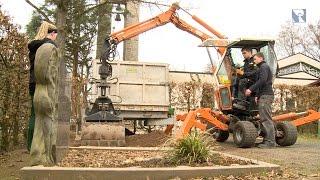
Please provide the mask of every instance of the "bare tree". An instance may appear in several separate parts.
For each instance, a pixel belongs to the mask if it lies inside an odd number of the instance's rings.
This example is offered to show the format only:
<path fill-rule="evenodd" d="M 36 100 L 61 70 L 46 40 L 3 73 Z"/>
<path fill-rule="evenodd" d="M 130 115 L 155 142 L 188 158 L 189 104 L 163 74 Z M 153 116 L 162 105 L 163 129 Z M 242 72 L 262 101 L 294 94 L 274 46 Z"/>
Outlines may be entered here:
<path fill-rule="evenodd" d="M 298 53 L 302 53 L 311 57 L 315 59 L 320 60 L 320 20 L 315 24 L 309 24 L 308 26 L 304 27 L 300 24 L 295 24 L 290 21 L 285 21 L 287 22 L 283 25 L 281 30 L 278 36 L 277 43 L 277 48 L 279 57 L 284 57 L 293 55 Z"/>
<path fill-rule="evenodd" d="M 278 36 L 277 46 L 278 52 L 278 56 L 283 57 L 290 56 L 295 54 L 301 52 L 301 49 L 297 48 L 299 47 L 300 40 L 301 34 L 300 36 L 301 28 L 297 26 L 288 20 L 281 28 L 282 28 Z"/>
<path fill-rule="evenodd" d="M 309 24 L 305 29 L 304 35 L 300 42 L 303 45 L 304 53 L 315 59 L 320 60 L 320 20 L 315 24 Z"/>

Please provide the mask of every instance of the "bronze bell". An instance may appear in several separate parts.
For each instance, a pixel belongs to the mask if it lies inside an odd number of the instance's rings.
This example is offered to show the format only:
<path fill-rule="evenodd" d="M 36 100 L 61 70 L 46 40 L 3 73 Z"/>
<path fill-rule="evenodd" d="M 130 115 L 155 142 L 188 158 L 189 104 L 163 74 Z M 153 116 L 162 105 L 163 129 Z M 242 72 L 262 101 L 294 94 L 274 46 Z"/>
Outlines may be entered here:
<path fill-rule="evenodd" d="M 122 12 L 122 9 L 119 3 L 116 8 L 116 11 L 120 12 L 121 10 Z"/>
<path fill-rule="evenodd" d="M 117 12 L 115 19 L 115 21 L 121 21 L 120 13 L 119 15 Z"/>

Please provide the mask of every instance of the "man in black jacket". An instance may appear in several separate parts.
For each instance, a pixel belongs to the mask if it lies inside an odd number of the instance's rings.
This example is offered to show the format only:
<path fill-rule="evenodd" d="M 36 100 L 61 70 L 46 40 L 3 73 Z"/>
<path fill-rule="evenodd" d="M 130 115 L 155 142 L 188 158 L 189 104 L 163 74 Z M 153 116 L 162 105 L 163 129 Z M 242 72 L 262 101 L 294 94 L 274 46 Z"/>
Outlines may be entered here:
<path fill-rule="evenodd" d="M 275 142 L 275 131 L 274 124 L 272 120 L 272 110 L 271 106 L 273 102 L 274 99 L 274 95 L 272 86 L 272 82 L 273 76 L 270 68 L 268 64 L 264 61 L 264 57 L 263 53 L 259 52 L 253 56 L 254 61 L 257 65 L 259 69 L 258 70 L 258 79 L 256 83 L 251 86 L 245 92 L 246 96 L 250 96 L 252 92 L 256 92 L 257 93 L 255 99 L 256 102 L 259 103 L 259 111 L 260 121 L 263 127 L 262 128 L 263 133 L 264 131 L 264 136 L 263 141 L 262 143 L 258 145 L 258 147 L 263 148 L 270 148 L 275 147 L 276 143 Z"/>
<path fill-rule="evenodd" d="M 235 97 L 242 101 L 240 101 L 236 104 L 233 104 L 234 107 L 245 110 L 245 105 L 243 101 L 247 101 L 247 97 L 245 96 L 245 92 L 247 88 L 254 84 L 256 82 L 257 76 L 256 66 L 253 59 L 252 52 L 252 48 L 248 47 L 244 47 L 241 51 L 244 58 L 244 64 L 242 68 L 242 70 L 238 70 L 236 71 L 237 77 L 237 81 L 234 90 L 237 92 L 233 92 L 233 97 Z"/>
<path fill-rule="evenodd" d="M 29 94 L 31 98 L 31 102 L 32 104 L 31 109 L 31 113 L 29 119 L 28 125 L 27 142 L 27 147 L 28 151 L 30 151 L 33 137 L 35 122 L 35 114 L 33 100 L 34 95 L 36 86 L 36 81 L 34 72 L 34 68 L 35 64 L 34 65 L 36 53 L 39 47 L 45 43 L 49 43 L 53 44 L 57 46 L 54 41 L 56 40 L 57 34 L 57 30 L 56 26 L 52 24 L 45 21 L 41 24 L 41 25 L 34 40 L 31 41 L 28 45 L 29 53 L 30 69 L 29 90 Z"/>

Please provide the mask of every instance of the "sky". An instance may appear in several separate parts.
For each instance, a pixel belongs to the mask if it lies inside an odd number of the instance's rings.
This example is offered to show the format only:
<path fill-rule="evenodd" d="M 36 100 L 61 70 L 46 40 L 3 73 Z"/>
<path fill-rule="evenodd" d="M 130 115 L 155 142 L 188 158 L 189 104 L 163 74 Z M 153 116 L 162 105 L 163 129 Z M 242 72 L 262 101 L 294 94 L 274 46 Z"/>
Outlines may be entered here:
<path fill-rule="evenodd" d="M 179 0 L 181 8 L 187 8 L 189 13 L 197 16 L 211 26 L 229 38 L 249 37 L 272 38 L 276 38 L 278 33 L 281 29 L 281 25 L 288 20 L 292 21 L 292 9 L 306 9 L 306 23 L 296 23 L 295 26 L 304 26 L 308 23 L 314 23 L 320 19 L 320 0 L 263 0 L 226 0 L 222 1 L 206 0 Z M 170 68 L 174 70 L 199 71 L 203 71 L 206 65 L 209 64 L 209 58 L 206 49 L 198 46 L 201 42 L 200 39 L 178 29 L 172 23 L 167 25 L 148 31 L 139 35 L 139 61 L 148 62 L 166 63 L 170 64 Z M 10 16 L 13 17 L 13 22 L 19 24 L 24 28 L 30 20 L 33 8 L 23 0 L 0 0 L 3 10 L 7 11 Z M 151 12 L 149 8 L 143 7 L 140 10 L 140 21 L 151 18 L 170 8 L 165 6 L 154 7 Z M 183 19 L 200 30 L 207 32 L 184 12 L 179 10 L 179 17 Z M 123 28 L 121 22 L 112 24 L 116 30 Z M 170 5 L 177 0 L 162 0 L 163 3 Z M 29 0 L 37 5 L 45 1 L 43 0 Z M 121 45 L 119 50 L 121 54 Z"/>

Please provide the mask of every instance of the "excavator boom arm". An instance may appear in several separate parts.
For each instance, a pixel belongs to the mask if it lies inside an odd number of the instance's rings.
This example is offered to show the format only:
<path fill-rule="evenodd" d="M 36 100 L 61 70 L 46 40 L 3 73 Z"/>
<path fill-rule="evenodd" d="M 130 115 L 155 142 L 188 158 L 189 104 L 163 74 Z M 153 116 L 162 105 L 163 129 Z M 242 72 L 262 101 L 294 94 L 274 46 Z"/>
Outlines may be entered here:
<path fill-rule="evenodd" d="M 291 123 L 295 125 L 295 126 L 299 126 L 307 123 L 315 121 L 320 119 L 320 112 L 314 111 L 316 110 L 307 110 L 306 112 L 296 113 L 290 113 L 276 116 L 272 118 L 274 122 L 275 121 L 279 121 L 290 120 L 291 118 Z"/>
<path fill-rule="evenodd" d="M 110 35 L 108 40 L 110 41 L 109 44 L 117 44 L 125 40 L 129 39 L 142 33 L 148 31 L 157 27 L 162 26 L 170 22 L 174 24 L 176 27 L 193 35 L 197 37 L 203 41 L 209 38 L 213 38 L 211 36 L 197 29 L 178 17 L 176 13 L 177 10 L 180 9 L 179 5 L 175 2 L 167 11 L 147 20 L 127 27 L 119 31 L 115 32 Z M 193 19 L 201 25 L 212 33 L 219 38 L 226 38 L 226 37 L 222 35 L 196 16 L 192 16 Z M 224 52 L 225 48 L 220 48 L 216 50 L 220 53 L 221 56 Z"/>
<path fill-rule="evenodd" d="M 127 27 L 119 31 L 115 32 L 110 35 L 110 39 L 114 41 L 114 43 L 119 43 L 127 39 L 129 39 L 142 33 L 155 28 L 159 26 L 162 26 L 170 22 L 171 17 L 175 14 L 176 10 L 180 8 L 179 7 L 177 4 L 173 4 L 166 12 L 162 13 L 157 16 L 144 21 Z"/>

